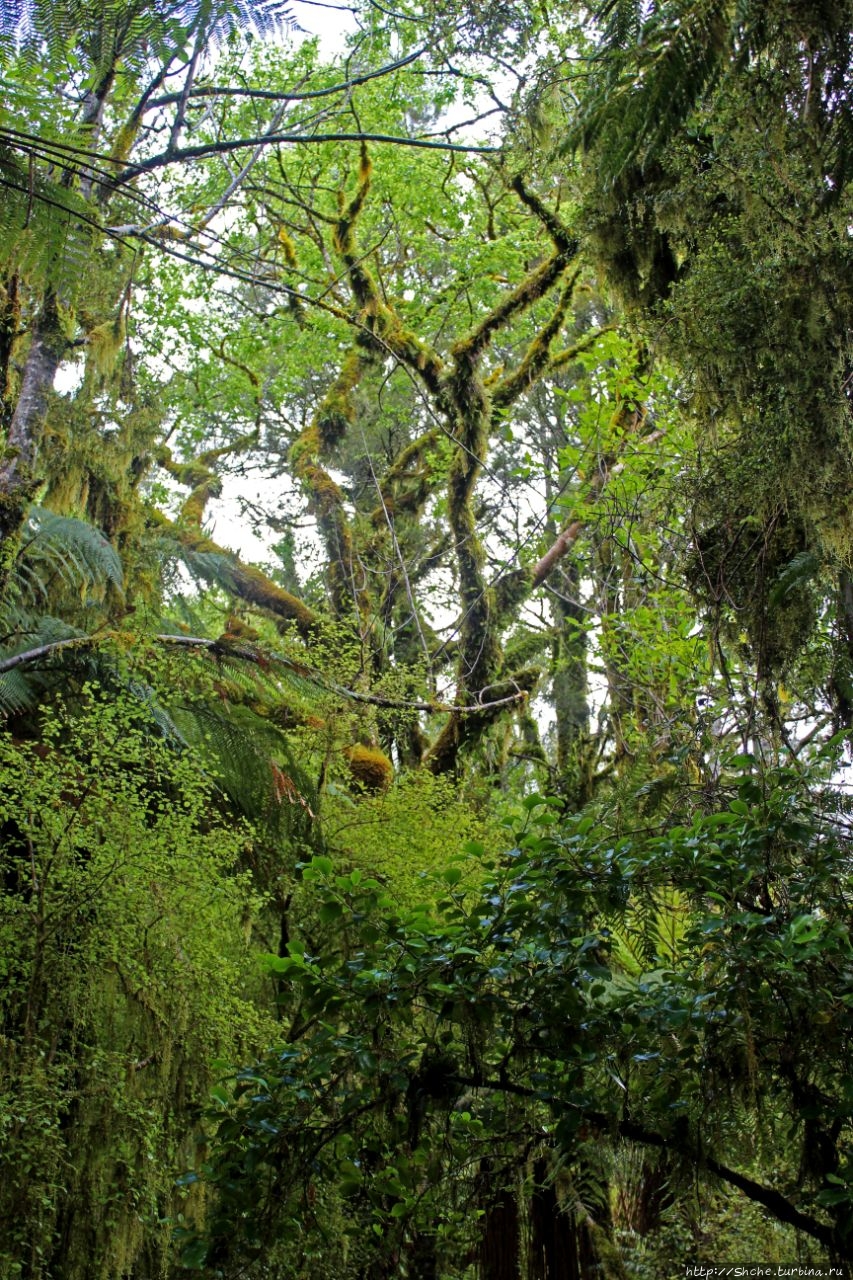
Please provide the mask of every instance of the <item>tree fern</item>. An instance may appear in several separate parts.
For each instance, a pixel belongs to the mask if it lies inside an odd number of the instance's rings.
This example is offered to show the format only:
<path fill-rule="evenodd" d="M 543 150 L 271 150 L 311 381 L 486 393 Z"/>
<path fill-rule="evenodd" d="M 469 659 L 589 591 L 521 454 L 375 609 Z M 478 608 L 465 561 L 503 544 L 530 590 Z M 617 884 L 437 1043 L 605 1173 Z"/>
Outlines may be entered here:
<path fill-rule="evenodd" d="M 24 532 L 7 580 L 0 609 L 0 660 L 72 640 L 86 640 L 88 628 L 81 627 L 88 600 L 104 598 L 110 586 L 120 593 L 123 582 L 121 560 L 102 532 L 84 521 L 34 507 L 29 512 Z M 14 714 L 35 704 L 49 682 L 44 670 L 28 666 L 0 673 L 0 715 Z M 91 626 L 95 620 L 85 617 Z M 56 616 L 60 610 L 66 617 Z"/>
<path fill-rule="evenodd" d="M 281 732 L 250 708 L 207 701 L 188 702 L 169 709 L 172 719 L 186 744 L 193 751 L 240 811 L 256 823 L 275 832 L 290 830 L 295 823 L 312 814 L 316 804 L 315 789 L 292 747 Z"/>
<path fill-rule="evenodd" d="M 849 87 L 853 53 L 853 13 L 848 2 L 800 9 L 793 23 L 789 5 L 758 0 L 677 0 L 651 5 L 630 0 L 608 0 L 596 10 L 601 32 L 591 71 L 590 88 L 568 137 L 568 147 L 596 148 L 601 176 L 613 183 L 629 166 L 648 167 L 697 107 L 725 76 L 739 76 L 765 51 L 775 65 L 790 69 L 784 105 L 793 117 L 802 118 L 819 111 L 823 152 L 829 157 L 833 184 L 839 188 L 847 181 L 853 135 Z M 812 83 L 812 74 L 798 71 L 807 52 L 821 68 L 819 82 Z"/>
<path fill-rule="evenodd" d="M 180 751 L 191 751 L 243 814 L 275 830 L 291 827 L 297 816 L 312 812 L 313 790 L 284 733 L 272 717 L 282 704 L 315 706 L 320 695 L 317 683 L 287 660 L 208 641 L 189 642 L 183 658 L 183 678 L 158 692 L 157 683 L 138 676 L 119 650 L 96 642 L 90 631 L 78 625 L 89 600 L 101 601 L 111 588 L 120 593 L 124 581 L 119 554 L 99 530 L 84 521 L 36 507 L 30 511 L 0 609 L 0 717 L 19 716 L 33 710 L 50 691 L 60 688 L 66 701 L 88 682 L 130 697 L 144 708 L 154 733 Z M 153 643 L 170 648 L 168 623 L 161 623 L 163 630 Z M 26 654 L 29 660 L 4 671 L 1 663 Z M 109 606 L 92 623 L 111 624 Z M 54 615 L 63 601 L 69 606 L 67 620 Z M 187 639 L 179 629 L 174 632 L 175 643 Z"/>
<path fill-rule="evenodd" d="M 100 530 L 80 519 L 61 515 L 36 507 L 31 509 L 15 564 L 16 585 L 11 589 L 34 603 L 47 600 L 57 578 L 76 591 L 105 587 L 109 583 L 119 591 L 123 586 L 122 562 L 115 549 Z"/>
<path fill-rule="evenodd" d="M 12 49 L 33 46 L 53 57 L 61 57 L 70 41 L 88 38 L 90 52 L 96 65 L 117 55 L 141 60 L 151 47 L 159 53 L 164 40 L 173 43 L 201 29 L 209 38 L 222 38 L 234 30 L 245 30 L 261 36 L 273 35 L 295 23 L 290 5 L 280 0 L 162 0 L 154 4 L 144 0 L 101 0 L 94 4 L 81 0 L 0 0 L 0 48 Z"/>
<path fill-rule="evenodd" d="M 615 970 L 635 980 L 654 968 L 668 968 L 677 965 L 690 921 L 689 906 L 682 893 L 672 886 L 663 886 L 656 889 L 653 894 L 635 899 L 624 916 L 606 921 L 611 944 L 611 961 Z"/>
<path fill-rule="evenodd" d="M 3 117 L 0 113 L 0 139 L 7 144 L 0 146 L 0 262 L 6 275 L 16 275 L 35 288 L 43 288 L 49 283 L 67 303 L 73 302 L 86 279 L 93 244 L 94 224 L 92 209 L 77 192 L 47 178 L 36 169 L 30 148 L 10 137 L 3 128 Z M 22 154 L 15 155 L 8 144 L 14 140 Z"/>
<path fill-rule="evenodd" d="M 732 30 L 729 0 L 696 0 L 651 7 L 621 3 L 606 5 L 603 11 L 607 18 L 593 71 L 592 88 L 569 139 L 569 146 L 599 147 L 603 169 L 613 181 L 631 164 L 646 166 L 683 123 L 700 98 L 716 84 L 731 46 Z"/>

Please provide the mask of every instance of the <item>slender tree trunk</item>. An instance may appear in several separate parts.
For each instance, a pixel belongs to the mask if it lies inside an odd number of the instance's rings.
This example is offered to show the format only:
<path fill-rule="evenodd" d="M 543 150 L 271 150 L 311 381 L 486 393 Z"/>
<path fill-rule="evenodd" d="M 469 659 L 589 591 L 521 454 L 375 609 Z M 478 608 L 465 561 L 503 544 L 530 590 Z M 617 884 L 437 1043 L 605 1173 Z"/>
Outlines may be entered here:
<path fill-rule="evenodd" d="M 581 1280 L 578 1233 L 574 1215 L 561 1210 L 554 1184 L 547 1181 L 547 1162 L 540 1158 L 534 1165 L 534 1188 L 530 1205 L 530 1242 L 528 1268 L 528 1280 Z"/>
<path fill-rule="evenodd" d="M 0 293 L 0 427 L 7 431 L 13 413 L 15 380 L 13 370 L 14 351 L 20 335 L 21 311 L 20 280 L 17 274 L 13 274 L 6 282 Z"/>
<path fill-rule="evenodd" d="M 578 565 L 571 561 L 564 567 L 560 593 L 552 596 L 552 609 L 557 632 L 554 645 L 553 693 L 557 736 L 557 763 L 559 784 L 569 803 L 579 808 L 589 799 L 589 781 L 585 764 L 589 739 L 589 718 L 587 656 L 587 638 L 584 626 L 584 613 L 576 598 L 580 588 L 580 571 Z"/>

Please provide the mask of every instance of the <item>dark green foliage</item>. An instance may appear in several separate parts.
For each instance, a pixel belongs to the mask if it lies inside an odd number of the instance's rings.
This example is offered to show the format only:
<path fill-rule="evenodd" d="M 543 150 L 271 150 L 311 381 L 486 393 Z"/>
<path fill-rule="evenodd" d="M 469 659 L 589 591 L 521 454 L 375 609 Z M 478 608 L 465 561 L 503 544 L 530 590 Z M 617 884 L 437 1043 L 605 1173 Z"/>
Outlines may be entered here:
<path fill-rule="evenodd" d="M 599 8 L 605 24 L 596 58 L 592 91 L 585 96 L 582 115 L 574 133 L 570 134 L 569 145 L 599 146 L 606 157 L 606 172 L 613 181 L 631 164 L 644 169 L 687 118 L 703 94 L 711 90 L 724 70 L 735 32 L 730 25 L 730 5 L 724 0 L 691 0 L 652 5 L 612 0 Z M 753 5 L 751 16 L 763 9 L 764 5 Z"/>
<path fill-rule="evenodd" d="M 696 113 L 721 84 L 724 93 L 733 89 L 766 59 L 785 83 L 791 115 L 820 124 L 824 158 L 829 160 L 834 189 L 839 192 L 847 180 L 851 135 L 849 76 L 853 54 L 849 0 L 833 0 L 829 4 L 745 2 L 733 5 L 721 0 L 676 0 L 650 5 L 623 0 L 607 0 L 594 8 L 601 29 L 590 90 L 584 96 L 579 117 L 570 134 L 569 145 L 597 149 L 602 175 L 613 182 L 632 164 L 644 172 L 679 131 L 695 126 Z"/>
<path fill-rule="evenodd" d="M 851 6 L 697 3 L 632 8 L 606 4 L 594 88 L 579 112 L 576 139 L 587 145 L 590 181 L 587 212 L 593 246 L 610 280 L 633 310 L 654 351 L 676 360 L 702 445 L 702 461 L 687 485 L 695 534 L 687 571 L 716 628 L 724 615 L 735 636 L 745 631 L 762 678 L 787 668 L 821 644 L 835 578 L 850 557 L 851 420 L 848 387 L 851 295 L 847 285 L 851 253 L 846 210 L 850 135 Z M 814 570 L 793 582 L 785 565 L 808 561 Z M 829 666 L 823 668 L 824 695 L 831 697 Z"/>
<path fill-rule="evenodd" d="M 731 805 L 680 827 L 614 842 L 586 821 L 559 823 L 552 807 L 529 802 L 530 819 L 512 853 L 482 881 L 463 861 L 447 869 L 439 897 L 403 916 L 393 910 L 377 881 L 337 872 L 328 858 L 316 857 L 304 873 L 317 887 L 325 933 L 309 947 L 297 940 L 269 966 L 284 979 L 283 1005 L 298 1012 L 284 1048 L 242 1072 L 223 1094 L 210 1154 L 197 1173 L 217 1191 L 206 1255 L 221 1265 L 239 1253 L 260 1256 L 276 1241 L 287 1241 L 296 1268 L 313 1235 L 312 1197 L 335 1194 L 345 1201 L 354 1238 L 375 1222 L 383 1228 L 375 1249 L 396 1248 L 402 1222 L 411 1234 L 439 1223 L 439 1256 L 448 1275 L 464 1274 L 444 1250 L 458 1246 L 447 1200 L 459 1207 L 484 1192 L 468 1165 L 472 1145 L 493 1170 L 484 1223 L 510 1205 L 514 1175 L 548 1135 L 560 1167 L 571 1169 L 582 1223 L 590 1217 L 590 1248 L 607 1258 L 607 1209 L 585 1144 L 593 1134 L 600 1150 L 619 1138 L 656 1150 L 700 1173 L 706 1168 L 789 1226 L 800 1226 L 833 1258 L 847 1255 L 851 1202 L 849 1064 L 853 1026 L 847 835 L 835 820 L 843 797 L 792 772 L 761 775 L 745 760 L 729 780 Z M 754 1166 L 763 1143 L 786 1143 L 793 1154 L 768 1187 L 730 1171 Z M 548 1231 L 562 1230 L 544 1203 L 551 1182 L 538 1163 L 531 1209 L 544 1250 Z M 613 923 L 596 928 L 596 913 Z"/>

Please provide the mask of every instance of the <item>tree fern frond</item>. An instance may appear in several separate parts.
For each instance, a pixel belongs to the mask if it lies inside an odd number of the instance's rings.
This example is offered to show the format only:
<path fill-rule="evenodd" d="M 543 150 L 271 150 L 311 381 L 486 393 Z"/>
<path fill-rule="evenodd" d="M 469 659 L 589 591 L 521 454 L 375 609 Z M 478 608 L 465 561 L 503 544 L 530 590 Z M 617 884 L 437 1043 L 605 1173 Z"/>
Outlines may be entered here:
<path fill-rule="evenodd" d="M 621 49 L 638 41 L 643 23 L 643 19 L 647 6 L 643 0 L 608 0 L 601 7 L 598 13 L 599 20 L 604 22 L 604 47 Z"/>
<path fill-rule="evenodd" d="M 690 918 L 689 905 L 684 895 L 674 886 L 662 886 L 655 891 L 655 909 L 649 922 L 647 937 L 655 959 L 667 965 L 675 965 L 681 953 Z"/>
<path fill-rule="evenodd" d="M 4 660 L 65 641 L 85 638 L 85 633 L 52 615 L 34 613 L 13 602 L 7 602 L 0 614 L 0 660 Z M 28 663 L 0 673 L 0 719 L 32 710 L 55 679 L 56 664 L 33 666 Z"/>
<path fill-rule="evenodd" d="M 246 816 L 273 828 L 291 825 L 295 815 L 292 811 L 294 797 L 298 798 L 300 809 L 309 814 L 314 800 L 314 788 L 296 761 L 282 734 L 247 707 L 234 706 L 221 710 L 211 703 L 194 703 L 171 709 L 171 713 L 180 733 L 206 764 L 230 798 Z"/>
<path fill-rule="evenodd" d="M 155 0 L 102 0 L 94 5 L 86 0 L 2 0 L 0 7 L 0 51 L 39 45 L 50 57 L 57 57 L 73 38 L 87 45 L 95 66 L 110 64 L 120 57 L 125 61 L 143 59 L 150 48 L 162 53 L 162 45 L 174 52 L 199 31 L 207 38 L 222 39 L 233 31 L 246 31 L 263 37 L 297 27 L 291 7 L 282 0 Z"/>
<path fill-rule="evenodd" d="M 619 920 L 608 920 L 607 925 L 611 941 L 611 959 L 614 969 L 635 978 L 660 965 L 670 967 L 677 964 L 690 923 L 689 903 L 677 888 L 670 886 L 659 886 L 651 894 L 635 898 L 626 912 Z"/>
<path fill-rule="evenodd" d="M 178 557 L 196 580 L 228 590 L 233 581 L 232 572 L 234 557 L 218 553 L 195 551 L 170 542 L 169 547 L 172 553 Z"/>
<path fill-rule="evenodd" d="M 638 13 L 630 14 L 628 4 L 614 5 L 599 47 L 592 89 L 568 141 L 568 147 L 599 148 L 602 170 L 612 182 L 631 164 L 646 166 L 686 119 L 701 97 L 713 87 L 722 72 L 733 39 L 728 0 L 695 0 L 691 3 L 666 4 L 652 8 L 638 25 Z"/>
<path fill-rule="evenodd" d="M 59 515 L 40 508 L 31 508 L 15 567 L 24 590 L 34 599 L 47 599 L 50 577 L 56 573 L 75 589 L 103 586 L 108 583 L 120 591 L 123 585 L 122 561 L 115 549 L 100 530 L 80 519 Z"/>
<path fill-rule="evenodd" d="M 612 966 L 616 971 L 624 973 L 633 978 L 639 978 L 647 967 L 645 954 L 640 936 L 631 933 L 629 929 L 618 927 L 615 923 L 609 922 L 607 928 L 610 940 L 610 958 Z"/>
<path fill-rule="evenodd" d="M 5 274 L 16 274 L 35 287 L 50 285 L 67 305 L 74 300 L 87 277 L 86 264 L 90 261 L 96 220 L 88 203 L 73 190 L 45 177 L 32 167 L 24 149 L 23 158 L 14 154 L 6 144 L 0 151 L 0 260 Z"/>
<path fill-rule="evenodd" d="M 0 720 L 32 709 L 38 702 L 38 691 L 29 674 L 20 668 L 0 674 Z"/>

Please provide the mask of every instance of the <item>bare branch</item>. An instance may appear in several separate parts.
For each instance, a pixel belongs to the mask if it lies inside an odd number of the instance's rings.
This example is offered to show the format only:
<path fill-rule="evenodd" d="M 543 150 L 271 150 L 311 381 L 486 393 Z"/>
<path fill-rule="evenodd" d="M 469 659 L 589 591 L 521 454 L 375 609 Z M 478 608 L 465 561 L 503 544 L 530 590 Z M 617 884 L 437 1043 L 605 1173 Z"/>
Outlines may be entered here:
<path fill-rule="evenodd" d="M 385 144 L 410 148 L 469 154 L 493 155 L 500 153 L 498 147 L 457 144 L 420 138 L 409 138 L 390 134 L 333 132 L 310 134 L 272 132 L 246 138 L 214 142 L 159 153 L 146 160 L 130 164 L 112 180 L 115 186 L 121 186 L 134 180 L 145 173 L 173 165 L 273 144 L 304 146 L 332 142 Z"/>
<path fill-rule="evenodd" d="M 326 88 L 306 91 L 284 92 L 274 90 L 252 89 L 230 86 L 204 86 L 192 89 L 188 95 L 189 99 L 206 98 L 246 98 L 288 103 L 309 100 L 341 94 L 372 80 L 386 76 L 415 62 L 427 51 L 421 48 L 411 54 L 371 71 L 360 74 Z M 147 101 L 147 110 L 167 106 L 181 101 L 183 94 L 178 92 Z"/>

